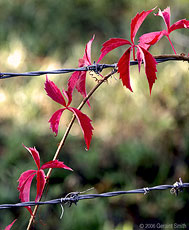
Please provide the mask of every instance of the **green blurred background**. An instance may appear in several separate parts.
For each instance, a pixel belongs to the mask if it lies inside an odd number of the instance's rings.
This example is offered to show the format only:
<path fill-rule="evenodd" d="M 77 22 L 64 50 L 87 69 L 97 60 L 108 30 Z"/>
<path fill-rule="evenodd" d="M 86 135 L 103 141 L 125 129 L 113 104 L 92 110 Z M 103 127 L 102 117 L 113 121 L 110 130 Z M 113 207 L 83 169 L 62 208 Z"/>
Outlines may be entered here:
<path fill-rule="evenodd" d="M 58 169 L 53 171 L 48 188 L 43 199 L 47 200 L 61 197 L 72 191 L 81 191 L 94 187 L 93 193 L 149 187 L 161 184 L 172 184 L 181 176 L 184 182 L 189 182 L 189 98 L 188 63 L 178 62 L 168 62 L 158 65 L 158 77 L 150 97 L 146 77 L 143 73 L 143 67 L 140 76 L 137 67 L 131 67 L 131 75 L 134 94 L 122 87 L 118 76 L 112 77 L 107 84 L 102 85 L 91 99 L 92 110 L 85 106 L 83 111 L 91 117 L 95 129 L 90 149 L 87 153 L 80 126 L 75 124 L 61 153 L 59 159 L 72 168 L 74 172 Z M 172 14 L 171 23 L 188 16 L 189 0 L 134 0 L 63 0 L 42 0 L 0 0 L 0 72 L 18 72 L 76 67 L 79 59 L 83 56 L 85 45 L 92 36 L 96 34 L 95 40 L 92 46 L 92 59 L 97 60 L 100 53 L 101 44 L 111 37 L 119 37 L 130 39 L 130 20 L 139 12 L 150 9 L 156 6 L 162 9 L 170 5 Z M 60 107 L 46 96 L 44 89 L 45 76 L 39 77 L 20 77 L 0 81 L 0 203 L 19 203 L 19 195 L 17 189 L 17 180 L 23 171 L 36 168 L 32 158 L 22 145 L 34 146 L 39 150 L 42 163 L 52 160 L 58 144 L 71 118 L 70 112 L 65 112 L 61 120 L 59 134 L 55 138 L 49 127 L 48 120 L 52 113 Z M 65 207 L 64 217 L 60 221 L 61 209 L 59 205 L 45 206 L 39 208 L 33 229 L 96 230 L 125 230 L 136 229 L 140 223 L 148 223 L 171 224 L 176 223 L 189 224 L 189 213 L 188 192 L 186 188 L 177 198 L 168 191 L 152 192 L 147 195 L 130 195 L 113 198 L 80 201 L 77 206 Z M 12 229 L 26 229 L 29 217 L 28 211 L 24 208 L 0 211 L 0 227 L 2 228 L 18 218 Z M 188 30 L 179 30 L 170 35 L 178 53 L 189 53 Z M 158 30 L 165 28 L 162 18 L 150 14 L 140 29 L 135 40 L 143 33 Z M 163 38 L 156 46 L 151 49 L 151 53 L 155 55 L 167 53 L 173 53 L 167 39 Z M 126 48 L 121 48 L 110 53 L 107 57 L 103 59 L 104 63 L 115 63 Z M 65 87 L 69 75 L 49 76 L 50 79 L 56 82 L 60 88 Z M 96 84 L 93 78 L 88 74 L 87 81 L 87 91 Z M 82 99 L 76 91 L 72 105 L 77 106 Z M 35 198 L 36 189 L 33 182 L 31 200 Z"/>

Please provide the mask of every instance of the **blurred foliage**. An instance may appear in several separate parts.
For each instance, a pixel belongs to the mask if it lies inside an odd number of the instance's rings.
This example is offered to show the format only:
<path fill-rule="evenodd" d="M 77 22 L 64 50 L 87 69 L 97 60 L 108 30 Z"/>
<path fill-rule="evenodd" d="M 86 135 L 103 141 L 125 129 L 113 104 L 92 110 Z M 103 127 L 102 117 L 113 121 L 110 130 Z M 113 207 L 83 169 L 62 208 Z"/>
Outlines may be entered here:
<path fill-rule="evenodd" d="M 99 193 L 111 191 L 132 189 L 157 185 L 173 183 L 181 176 L 184 182 L 189 182 L 189 97 L 188 64 L 181 62 L 169 62 L 158 65 L 158 77 L 150 97 L 146 77 L 142 70 L 139 78 L 138 67 L 131 67 L 131 75 L 134 94 L 123 88 L 118 75 L 113 77 L 96 92 L 91 100 L 92 110 L 86 107 L 82 110 L 91 117 L 95 128 L 90 150 L 86 152 L 82 134 L 78 124 L 74 124 L 65 146 L 58 158 L 74 169 L 74 173 L 59 169 L 53 170 L 49 185 L 43 199 L 47 200 L 63 196 L 72 191 L 83 191 L 94 186 L 93 192 Z M 1 71 L 18 71 L 43 70 L 77 66 L 78 59 L 83 56 L 85 43 L 96 33 L 96 38 L 92 48 L 93 61 L 98 59 L 101 44 L 110 37 L 121 37 L 129 39 L 130 27 L 130 21 L 136 13 L 156 6 L 162 9 L 170 5 L 172 16 L 171 23 L 188 16 L 188 0 L 173 1 L 169 0 L 142 1 L 118 0 L 66 0 L 62 1 L 22 0 L 0 0 L 0 59 Z M 33 160 L 26 150 L 21 145 L 36 146 L 40 153 L 42 163 L 52 159 L 60 140 L 71 117 L 71 113 L 66 111 L 61 119 L 59 135 L 55 138 L 47 122 L 54 111 L 59 107 L 48 98 L 44 90 L 44 83 L 45 77 L 21 77 L 0 81 L 0 104 L 1 108 L 0 119 L 0 203 L 19 203 L 19 196 L 17 190 L 17 179 L 24 170 L 36 168 Z M 61 209 L 58 205 L 40 207 L 36 221 L 33 229 L 81 229 L 126 230 L 135 229 L 141 223 L 158 223 L 162 224 L 181 223 L 189 224 L 187 214 L 189 210 L 187 189 L 177 197 L 172 196 L 169 191 L 151 193 L 146 196 L 140 195 L 123 196 L 105 199 L 88 200 L 79 202 L 77 206 L 65 207 L 63 219 L 59 220 Z M 0 221 L 0 228 L 8 225 L 14 218 L 18 218 L 13 229 L 25 229 L 28 223 L 29 215 L 28 210 L 23 209 L 1 210 Z M 188 31 L 180 30 L 172 36 L 173 42 L 178 53 L 188 53 Z M 138 37 L 143 33 L 161 29 L 163 25 L 163 20 L 150 14 L 138 32 Z M 151 50 L 153 54 L 173 53 L 165 37 Z M 111 53 L 104 60 L 105 64 L 117 62 L 123 47 Z M 65 86 L 69 75 L 49 76 L 60 87 Z M 95 85 L 95 81 L 89 73 L 87 80 L 88 90 Z M 75 92 L 73 106 L 77 106 L 82 98 Z M 31 199 L 34 200 L 36 191 L 33 183 Z"/>

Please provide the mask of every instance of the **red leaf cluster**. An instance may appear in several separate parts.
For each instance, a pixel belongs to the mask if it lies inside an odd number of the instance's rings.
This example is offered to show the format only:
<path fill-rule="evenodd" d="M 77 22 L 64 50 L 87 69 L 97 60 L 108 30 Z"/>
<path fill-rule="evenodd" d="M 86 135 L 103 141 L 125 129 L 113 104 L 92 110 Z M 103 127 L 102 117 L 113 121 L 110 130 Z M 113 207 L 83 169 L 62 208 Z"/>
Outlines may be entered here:
<path fill-rule="evenodd" d="M 141 12 L 142 13 L 137 13 L 137 15 L 132 19 L 131 24 L 131 28 L 130 32 L 131 42 L 125 39 L 117 38 L 112 38 L 105 42 L 101 50 L 101 54 L 99 59 L 98 62 L 108 53 L 114 49 L 121 46 L 125 45 L 129 45 L 132 46 L 128 48 L 119 60 L 118 63 L 118 72 L 120 73 L 120 77 L 124 86 L 126 86 L 132 92 L 132 88 L 130 82 L 130 57 L 132 49 L 133 51 L 133 57 L 135 60 L 135 46 L 137 49 L 137 55 L 139 70 L 140 72 L 140 68 L 142 61 L 144 62 L 145 70 L 145 71 L 149 85 L 150 91 L 151 93 L 152 86 L 156 79 L 156 74 L 157 70 L 156 67 L 157 63 L 153 56 L 144 48 L 139 44 L 140 45 L 135 45 L 134 40 L 137 32 L 141 25 L 145 19 L 154 9 L 149 10 Z"/>
<path fill-rule="evenodd" d="M 166 25 L 167 29 L 165 30 L 148 33 L 147 33 L 143 35 L 139 38 L 139 44 L 145 48 L 145 49 L 149 49 L 150 47 L 156 43 L 164 36 L 166 36 L 168 39 L 170 43 L 175 54 L 176 54 L 175 48 L 174 47 L 169 36 L 171 32 L 176 31 L 174 30 L 185 28 L 189 29 L 189 20 L 183 19 L 180 20 L 176 22 L 172 25 L 170 27 L 170 19 L 171 15 L 170 11 L 170 7 L 168 7 L 162 11 L 159 9 L 158 13 L 153 15 L 162 17 Z"/>
<path fill-rule="evenodd" d="M 63 94 L 62 96 L 62 93 L 61 92 L 55 84 L 47 78 L 46 77 L 45 88 L 46 91 L 48 96 L 50 97 L 55 101 L 63 106 L 64 108 L 57 110 L 52 116 L 49 121 L 50 123 L 50 127 L 55 134 L 57 135 L 58 133 L 58 129 L 61 116 L 64 110 L 68 110 L 75 114 L 76 117 L 84 135 L 84 138 L 86 143 L 87 149 L 89 149 L 92 136 L 92 134 L 93 128 L 91 124 L 91 120 L 87 115 L 83 113 L 79 110 L 73 107 L 71 107 L 69 106 L 72 100 L 72 90 L 71 92 L 68 88 L 68 91 L 62 90 Z M 66 104 L 66 102 L 63 96 L 63 95 L 65 96 L 68 101 Z"/>
<path fill-rule="evenodd" d="M 29 148 L 23 145 L 29 152 L 32 156 L 36 164 L 37 168 L 37 170 L 28 170 L 22 173 L 19 179 L 18 180 L 19 184 L 17 189 L 18 189 L 20 193 L 19 198 L 20 198 L 22 202 L 28 202 L 30 199 L 30 190 L 32 181 L 35 176 L 37 177 L 37 194 L 35 200 L 36 202 L 40 200 L 46 181 L 46 176 L 43 170 L 49 168 L 65 168 L 63 169 L 74 171 L 63 163 L 63 162 L 56 160 L 51 161 L 47 162 L 41 166 L 40 165 L 40 159 L 39 152 L 34 148 L 29 147 Z M 26 207 L 32 216 L 32 211 L 30 206 Z"/>

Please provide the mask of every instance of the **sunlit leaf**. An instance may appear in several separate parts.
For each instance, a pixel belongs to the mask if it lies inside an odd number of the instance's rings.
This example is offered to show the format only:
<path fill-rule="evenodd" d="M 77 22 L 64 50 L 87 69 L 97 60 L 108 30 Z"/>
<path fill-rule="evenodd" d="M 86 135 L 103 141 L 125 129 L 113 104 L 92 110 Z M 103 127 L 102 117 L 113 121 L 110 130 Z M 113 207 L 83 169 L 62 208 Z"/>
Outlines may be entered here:
<path fill-rule="evenodd" d="M 130 56 L 132 48 L 131 47 L 126 50 L 126 51 L 122 56 L 119 61 L 117 67 L 118 65 L 118 72 L 120 73 L 120 77 L 124 86 L 126 86 L 132 93 L 132 90 L 130 82 Z"/>
<path fill-rule="evenodd" d="M 52 98 L 55 101 L 60 104 L 64 106 L 66 106 L 66 103 L 64 98 L 61 92 L 58 87 L 54 84 L 55 83 L 51 81 L 47 78 L 49 77 L 46 77 L 45 88 L 46 91 L 48 96 Z"/>
<path fill-rule="evenodd" d="M 50 127 L 55 134 L 56 136 L 58 133 L 58 129 L 61 116 L 63 112 L 66 108 L 62 108 L 64 109 L 60 109 L 55 112 L 49 120 L 50 126 Z"/>
<path fill-rule="evenodd" d="M 52 161 L 47 162 L 41 166 L 41 169 L 54 168 L 61 168 L 66 169 L 72 171 L 74 171 L 72 169 L 64 164 L 65 163 L 57 160 L 54 160 Z"/>

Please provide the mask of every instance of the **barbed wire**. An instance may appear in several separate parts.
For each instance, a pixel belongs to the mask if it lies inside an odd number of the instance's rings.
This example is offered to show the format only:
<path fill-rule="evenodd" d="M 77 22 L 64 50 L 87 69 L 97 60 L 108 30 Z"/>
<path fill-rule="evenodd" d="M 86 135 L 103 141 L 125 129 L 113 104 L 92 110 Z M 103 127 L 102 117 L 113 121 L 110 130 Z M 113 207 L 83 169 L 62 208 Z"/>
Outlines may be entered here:
<path fill-rule="evenodd" d="M 76 68 L 69 68 L 45 71 L 36 71 L 21 73 L 14 73 L 4 72 L 0 72 L 0 79 L 4 79 L 16 77 L 25 76 L 39 76 L 49 74 L 62 74 L 71 73 L 77 71 L 93 71 L 97 73 L 101 72 L 103 69 L 110 68 L 115 68 L 117 67 L 117 63 L 113 64 L 99 64 L 94 62 L 94 63 L 95 64 L 84 67 Z M 157 63 L 161 63 L 169 61 L 188 61 L 189 63 L 189 57 L 182 55 L 162 55 L 155 58 Z M 130 61 L 130 65 L 137 65 L 138 63 L 138 61 Z"/>
<path fill-rule="evenodd" d="M 54 200 L 35 202 L 36 201 L 18 203 L 16 204 L 1 204 L 0 206 L 0 210 L 5 209 L 15 208 L 22 207 L 39 205 L 54 204 L 69 204 L 70 207 L 73 204 L 77 205 L 78 201 L 87 199 L 104 198 L 130 194 L 139 194 L 143 193 L 145 195 L 151 191 L 157 190 L 161 191 L 170 189 L 171 194 L 179 195 L 178 194 L 178 193 L 183 191 L 183 189 L 189 187 L 189 183 L 183 183 L 181 178 L 179 178 L 179 182 L 176 182 L 172 185 L 160 185 L 152 187 L 147 187 L 138 189 L 123 191 L 117 191 L 104 193 L 98 194 L 89 194 L 81 195 L 81 194 L 87 192 L 71 192 L 67 194 L 64 198 L 52 199 Z"/>

